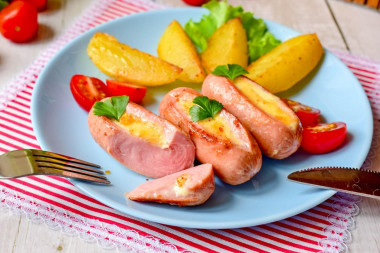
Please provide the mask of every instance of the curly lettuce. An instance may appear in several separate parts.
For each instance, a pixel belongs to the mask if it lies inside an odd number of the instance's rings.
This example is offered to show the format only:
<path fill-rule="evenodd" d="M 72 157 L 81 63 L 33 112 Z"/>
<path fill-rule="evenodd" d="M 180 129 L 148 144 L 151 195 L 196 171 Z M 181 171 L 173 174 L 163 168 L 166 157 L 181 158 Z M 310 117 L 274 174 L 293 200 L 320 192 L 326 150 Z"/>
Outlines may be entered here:
<path fill-rule="evenodd" d="M 203 5 L 203 6 L 209 10 L 209 14 L 204 14 L 199 22 L 195 22 L 190 19 L 185 25 L 185 31 L 201 53 L 208 47 L 207 42 L 211 35 L 221 26 L 231 19 L 240 17 L 247 34 L 249 58 L 249 62 L 252 62 L 271 50 L 281 43 L 281 41 L 275 38 L 273 34 L 268 31 L 267 27 L 262 19 L 254 18 L 253 13 L 248 12 L 244 12 L 243 8 L 240 6 L 235 7 L 228 4 L 226 0 L 222 1 L 213 0 Z"/>

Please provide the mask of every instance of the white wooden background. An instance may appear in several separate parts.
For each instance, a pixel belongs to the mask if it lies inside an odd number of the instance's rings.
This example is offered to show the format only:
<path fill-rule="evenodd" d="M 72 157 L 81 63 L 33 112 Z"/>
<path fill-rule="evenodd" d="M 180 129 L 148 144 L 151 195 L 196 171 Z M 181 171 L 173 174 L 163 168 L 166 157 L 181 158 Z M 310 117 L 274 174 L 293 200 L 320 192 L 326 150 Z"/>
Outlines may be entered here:
<path fill-rule="evenodd" d="M 339 0 L 229 0 L 232 5 L 241 5 L 246 9 L 254 12 L 257 16 L 283 24 L 303 33 L 317 33 L 323 44 L 326 48 L 345 50 L 356 55 L 379 61 L 380 63 L 380 12 L 367 7 Z M 36 59 L 38 55 L 72 23 L 92 2 L 91 0 L 48 0 L 48 9 L 39 15 L 40 26 L 37 40 L 26 44 L 13 44 L 0 36 L 0 89 L 5 86 L 8 82 Z M 8 212 L 0 213 L 0 253 L 15 252 L 19 253 L 28 252 L 32 253 L 39 252 L 110 252 L 100 249 L 96 243 L 90 244 L 83 241 L 77 237 L 71 237 L 64 235 L 59 231 L 53 231 L 42 224 L 33 224 L 24 217 L 20 217 Z M 349 246 L 350 252 L 380 252 L 380 201 L 364 198 L 360 205 L 361 213 L 356 219 L 356 228 L 352 231 L 353 241 Z M 155 0 L 156 2 L 172 6 L 186 6 L 179 0 Z"/>

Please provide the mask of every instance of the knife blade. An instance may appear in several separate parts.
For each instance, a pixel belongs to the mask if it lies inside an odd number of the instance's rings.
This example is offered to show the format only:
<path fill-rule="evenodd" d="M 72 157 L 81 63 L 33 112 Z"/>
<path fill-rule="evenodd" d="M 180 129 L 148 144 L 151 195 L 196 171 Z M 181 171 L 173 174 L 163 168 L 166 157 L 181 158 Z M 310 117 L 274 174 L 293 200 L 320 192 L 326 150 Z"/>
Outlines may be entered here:
<path fill-rule="evenodd" d="M 317 168 L 312 168 L 295 172 L 288 175 L 288 179 L 292 181 L 308 184 L 315 185 L 323 188 L 334 189 L 334 190 L 358 195 L 380 199 L 380 173 L 372 171 L 345 167 L 321 167 Z"/>

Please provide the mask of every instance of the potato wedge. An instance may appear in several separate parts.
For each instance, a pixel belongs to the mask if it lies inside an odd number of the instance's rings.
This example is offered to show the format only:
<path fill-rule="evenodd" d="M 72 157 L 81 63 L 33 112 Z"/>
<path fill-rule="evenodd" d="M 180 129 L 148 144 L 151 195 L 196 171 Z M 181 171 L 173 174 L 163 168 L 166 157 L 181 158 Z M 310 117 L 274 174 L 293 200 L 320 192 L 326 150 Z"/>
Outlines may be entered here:
<path fill-rule="evenodd" d="M 158 56 L 162 59 L 166 61 L 182 68 L 183 70 L 179 77 L 179 81 L 180 80 L 187 82 L 194 82 L 201 83 L 205 78 L 205 72 L 201 63 L 200 58 L 196 49 L 192 42 L 185 32 L 180 24 L 175 20 L 173 20 L 166 29 L 159 42 L 157 50 Z"/>
<path fill-rule="evenodd" d="M 295 37 L 284 42 L 251 64 L 247 68 L 248 73 L 246 76 L 258 83 L 273 93 L 284 91 L 292 87 L 314 69 L 322 57 L 323 53 L 323 48 L 316 34 L 307 34 Z"/>
<path fill-rule="evenodd" d="M 226 23 L 217 29 L 208 40 L 208 47 L 201 55 L 202 64 L 205 68 L 208 73 L 211 73 L 217 66 L 221 65 L 234 64 L 238 64 L 245 68 L 248 64 L 248 54 L 247 37 L 246 32 L 242 25 L 240 18 L 236 18 L 230 20 Z"/>
<path fill-rule="evenodd" d="M 122 43 L 118 42 L 116 38 L 105 33 L 98 32 L 90 40 L 87 50 L 88 55 L 97 67 L 106 74 L 115 79 L 122 81 L 128 81 L 132 83 L 142 84 L 146 86 L 154 86 L 161 85 L 173 82 L 179 77 L 182 70 L 181 68 L 149 54 L 130 47 Z"/>

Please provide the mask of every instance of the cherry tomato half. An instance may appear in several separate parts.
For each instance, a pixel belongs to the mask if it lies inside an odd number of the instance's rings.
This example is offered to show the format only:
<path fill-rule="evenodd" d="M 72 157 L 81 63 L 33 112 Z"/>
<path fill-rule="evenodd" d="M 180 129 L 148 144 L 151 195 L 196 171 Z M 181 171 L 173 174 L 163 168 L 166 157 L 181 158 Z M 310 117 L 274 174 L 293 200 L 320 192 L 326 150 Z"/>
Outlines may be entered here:
<path fill-rule="evenodd" d="M 303 135 L 301 145 L 303 149 L 311 153 L 318 154 L 326 153 L 332 151 L 341 145 L 345 139 L 347 132 L 347 128 L 345 122 L 334 122 L 332 123 L 323 123 L 311 126 L 305 127 L 303 130 Z"/>
<path fill-rule="evenodd" d="M 81 107 L 87 111 L 89 111 L 95 102 L 100 100 L 108 96 L 107 89 L 104 83 L 100 80 L 96 78 L 82 75 L 74 75 L 71 80 L 70 84 L 70 88 L 73 96 L 76 101 Z"/>
<path fill-rule="evenodd" d="M 30 40 L 37 35 L 38 27 L 38 17 L 36 8 L 30 3 L 18 0 L 12 2 L 0 11 L 0 31 L 3 36 L 8 39 L 15 42 L 25 42 Z"/>
<path fill-rule="evenodd" d="M 125 95 L 129 96 L 129 100 L 134 102 L 137 103 L 141 103 L 143 99 L 145 96 L 147 89 L 146 87 L 128 83 L 126 82 L 119 81 L 113 80 L 106 80 L 108 93 L 111 96 L 118 96 Z"/>
<path fill-rule="evenodd" d="M 303 127 L 305 127 L 316 124 L 318 123 L 320 114 L 320 110 L 303 104 L 293 100 L 287 99 L 284 98 L 283 101 L 287 103 L 287 104 L 296 114 L 300 120 Z"/>
<path fill-rule="evenodd" d="M 184 0 L 182 1 L 189 5 L 196 6 L 200 6 L 205 3 L 209 1 L 210 0 Z"/>
<path fill-rule="evenodd" d="M 41 11 L 45 9 L 47 5 L 47 0 L 21 0 L 27 2 L 28 2 L 32 4 L 36 7 L 37 11 Z"/>

